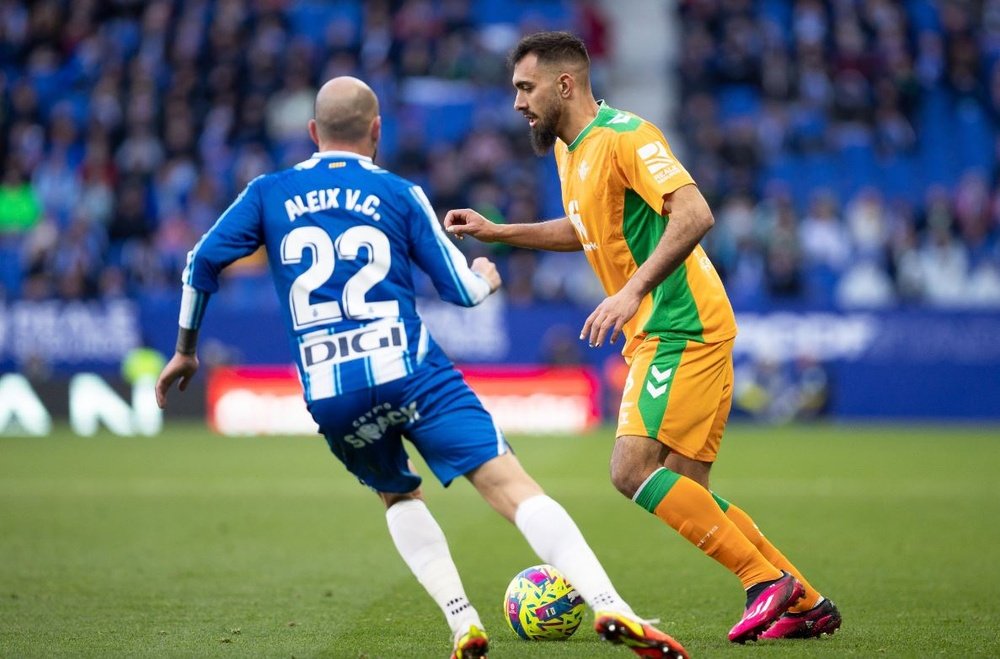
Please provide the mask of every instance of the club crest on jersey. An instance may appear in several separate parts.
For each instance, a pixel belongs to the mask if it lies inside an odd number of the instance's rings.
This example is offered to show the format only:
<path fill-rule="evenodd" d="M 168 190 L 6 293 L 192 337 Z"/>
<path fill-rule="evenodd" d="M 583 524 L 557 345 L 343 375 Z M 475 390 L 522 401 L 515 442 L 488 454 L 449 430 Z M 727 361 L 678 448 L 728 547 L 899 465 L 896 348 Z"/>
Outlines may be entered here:
<path fill-rule="evenodd" d="M 404 326 L 399 321 L 390 323 L 374 323 L 352 330 L 330 334 L 324 331 L 303 336 L 300 348 L 300 354 L 303 366 L 308 370 L 319 365 L 332 365 L 370 356 L 377 353 L 391 351 L 396 352 L 407 349 L 407 339 Z"/>

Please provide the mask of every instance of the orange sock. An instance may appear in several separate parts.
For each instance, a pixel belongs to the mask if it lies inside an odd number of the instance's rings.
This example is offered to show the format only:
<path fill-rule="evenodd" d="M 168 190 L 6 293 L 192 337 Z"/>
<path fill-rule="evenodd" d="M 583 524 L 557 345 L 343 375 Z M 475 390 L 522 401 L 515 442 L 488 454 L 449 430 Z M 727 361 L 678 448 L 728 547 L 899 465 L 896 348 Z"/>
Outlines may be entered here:
<path fill-rule="evenodd" d="M 810 609 L 818 604 L 821 596 L 811 585 L 798 570 L 777 548 L 768 541 L 748 514 L 735 505 L 713 493 L 716 501 L 727 517 L 733 522 L 746 538 L 750 540 L 762 555 L 775 567 L 793 574 L 796 579 L 805 587 L 805 595 L 797 604 L 789 609 L 792 612 L 802 612 Z"/>
<path fill-rule="evenodd" d="M 709 556 L 723 565 L 739 577 L 745 589 L 755 584 L 780 578 L 782 573 L 767 560 L 717 505 L 710 492 L 694 481 L 664 468 L 660 468 L 648 478 L 633 497 L 634 501 L 661 519 Z"/>

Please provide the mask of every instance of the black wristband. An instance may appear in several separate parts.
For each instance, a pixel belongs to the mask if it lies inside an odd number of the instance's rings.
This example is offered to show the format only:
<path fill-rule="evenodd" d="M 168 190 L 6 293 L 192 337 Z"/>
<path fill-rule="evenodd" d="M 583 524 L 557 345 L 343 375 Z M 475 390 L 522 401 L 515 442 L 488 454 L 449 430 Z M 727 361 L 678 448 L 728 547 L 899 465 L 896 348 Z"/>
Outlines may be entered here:
<path fill-rule="evenodd" d="M 189 329 L 181 327 L 178 332 L 176 347 L 176 352 L 185 355 L 195 355 L 197 350 L 197 345 L 199 330 L 193 329 Z"/>

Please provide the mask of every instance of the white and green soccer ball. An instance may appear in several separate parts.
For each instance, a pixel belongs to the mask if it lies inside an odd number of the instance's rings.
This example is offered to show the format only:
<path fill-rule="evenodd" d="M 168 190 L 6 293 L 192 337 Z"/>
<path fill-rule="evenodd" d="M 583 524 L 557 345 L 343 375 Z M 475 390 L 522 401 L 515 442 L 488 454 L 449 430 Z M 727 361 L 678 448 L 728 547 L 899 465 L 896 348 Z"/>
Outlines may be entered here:
<path fill-rule="evenodd" d="M 585 610 L 585 601 L 560 572 L 550 565 L 543 564 L 527 568 L 515 576 L 508 586 L 504 599 L 504 616 L 513 632 L 525 640 L 557 640 L 569 638 L 581 624 Z"/>

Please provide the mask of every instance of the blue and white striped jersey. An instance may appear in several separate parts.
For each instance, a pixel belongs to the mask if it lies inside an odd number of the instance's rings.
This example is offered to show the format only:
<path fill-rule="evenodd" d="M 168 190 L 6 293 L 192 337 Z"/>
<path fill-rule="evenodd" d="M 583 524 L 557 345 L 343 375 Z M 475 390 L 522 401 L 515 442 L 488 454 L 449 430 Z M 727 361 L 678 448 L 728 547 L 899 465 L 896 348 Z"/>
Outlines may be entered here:
<path fill-rule="evenodd" d="M 431 339 L 416 313 L 412 263 L 428 273 L 443 300 L 465 306 L 477 305 L 491 293 L 487 281 L 469 269 L 466 259 L 446 236 L 421 188 L 373 164 L 370 159 L 351 152 L 331 151 L 319 153 L 292 168 L 254 179 L 190 252 L 183 276 L 184 290 L 179 325 L 198 330 L 208 297 L 218 289 L 218 275 L 225 266 L 265 245 L 307 402 L 388 382 L 411 373 L 426 353 Z"/>

